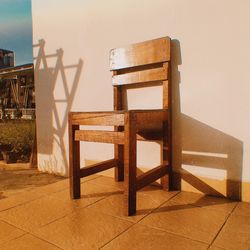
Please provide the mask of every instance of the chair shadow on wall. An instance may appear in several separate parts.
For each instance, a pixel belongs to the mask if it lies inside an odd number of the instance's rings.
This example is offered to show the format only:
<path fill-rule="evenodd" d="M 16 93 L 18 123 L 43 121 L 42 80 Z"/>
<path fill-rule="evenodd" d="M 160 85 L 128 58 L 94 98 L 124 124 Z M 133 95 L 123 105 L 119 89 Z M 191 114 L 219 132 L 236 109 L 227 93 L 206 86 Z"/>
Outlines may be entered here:
<path fill-rule="evenodd" d="M 182 183 L 181 179 L 196 189 L 203 193 L 218 196 L 224 196 L 232 199 L 241 200 L 241 195 L 242 164 L 243 152 L 243 144 L 240 140 L 220 131 L 193 118 L 181 113 L 179 84 L 181 83 L 180 74 L 177 66 L 182 65 L 180 44 L 178 40 L 172 40 L 172 85 L 173 107 L 173 154 L 174 178 L 174 189 L 180 189 Z M 68 172 L 68 163 L 66 155 L 66 146 L 63 138 L 67 128 L 67 114 L 71 109 L 76 92 L 83 66 L 83 62 L 80 58 L 77 64 L 64 66 L 63 59 L 63 49 L 58 49 L 55 54 L 49 55 L 45 53 L 45 42 L 42 38 L 39 43 L 32 46 L 39 49 L 35 58 L 35 67 L 36 93 L 40 93 L 36 97 L 36 102 L 38 109 L 38 116 L 39 121 L 38 126 L 39 133 L 38 142 L 39 153 L 49 155 L 49 160 L 43 163 L 46 170 L 51 171 L 55 170 L 63 173 L 65 165 Z M 185 165 L 204 169 L 204 168 L 221 170 L 226 173 L 225 192 L 218 191 L 217 189 L 189 171 Z M 57 98 L 54 93 L 60 73 L 61 75 L 64 92 L 64 98 Z M 56 143 L 61 152 L 63 163 L 58 162 L 57 158 L 54 155 L 53 144 Z M 76 70 L 71 84 L 68 83 L 65 70 Z M 58 111 L 61 104 L 63 107 L 63 115 L 60 108 L 60 116 Z M 51 67 L 50 59 L 55 62 L 53 67 Z"/>
<path fill-rule="evenodd" d="M 225 133 L 203 123 L 193 118 L 181 113 L 180 100 L 180 95 L 179 86 L 181 83 L 180 73 L 177 67 L 182 64 L 180 44 L 178 40 L 171 40 L 172 85 L 173 111 L 173 171 L 174 169 L 173 186 L 174 189 L 181 190 L 182 180 L 189 184 L 193 188 L 205 194 L 226 197 L 233 199 L 241 200 L 242 159 L 243 157 L 243 143 L 239 140 Z M 194 175 L 194 170 L 205 173 L 207 177 L 211 172 L 215 171 L 220 174 L 220 180 L 213 180 L 214 174 L 212 173 L 210 178 L 200 178 L 199 174 Z M 124 107 L 128 107 L 128 98 L 127 91 L 124 91 L 123 96 Z M 136 88 L 142 88 L 148 85 L 139 84 Z M 138 175 L 144 173 L 139 168 Z M 125 90 L 134 88 L 128 85 Z M 155 82 L 155 86 L 160 85 Z M 191 165 L 192 170 L 189 169 Z"/>
<path fill-rule="evenodd" d="M 49 171 L 67 174 L 68 168 L 68 161 L 66 155 L 66 148 L 64 140 L 64 136 L 67 128 L 68 112 L 71 110 L 74 98 L 80 78 L 83 66 L 83 60 L 79 59 L 78 63 L 64 66 L 63 57 L 64 51 L 60 48 L 53 54 L 46 54 L 45 47 L 45 40 L 41 39 L 38 43 L 33 45 L 33 49 L 37 49 L 37 55 L 34 59 L 35 86 L 37 95 L 36 96 L 37 116 L 38 122 L 37 120 L 38 140 L 38 149 L 40 154 L 44 154 L 48 156 L 47 161 L 40 162 L 41 166 L 47 171 Z M 74 77 L 69 80 L 67 76 L 69 70 L 74 70 Z M 52 155 L 60 153 L 63 162 L 58 162 L 57 157 Z M 56 88 L 63 89 L 58 97 L 58 89 Z M 60 152 L 55 152 L 55 150 L 60 150 Z M 53 146 L 57 143 L 57 147 Z"/>
<path fill-rule="evenodd" d="M 222 196 L 237 200 L 241 200 L 242 163 L 243 159 L 243 145 L 242 141 L 186 115 L 182 113 L 181 114 L 179 85 L 181 84 L 180 73 L 177 66 L 182 65 L 180 44 L 178 40 L 172 40 L 172 49 L 171 53 L 172 57 L 172 85 L 173 107 L 173 154 L 174 178 L 174 189 L 180 189 L 182 184 L 181 179 L 196 189 L 203 193 L 216 196 Z M 214 188 L 219 185 L 214 185 L 216 181 L 212 184 L 209 182 L 203 180 L 207 178 L 200 178 L 191 173 L 190 168 L 191 165 L 192 171 L 196 168 L 200 170 L 205 170 L 206 174 L 212 171 L 216 170 L 223 173 L 224 177 L 222 177 L 223 181 L 219 184 L 220 188 Z"/>

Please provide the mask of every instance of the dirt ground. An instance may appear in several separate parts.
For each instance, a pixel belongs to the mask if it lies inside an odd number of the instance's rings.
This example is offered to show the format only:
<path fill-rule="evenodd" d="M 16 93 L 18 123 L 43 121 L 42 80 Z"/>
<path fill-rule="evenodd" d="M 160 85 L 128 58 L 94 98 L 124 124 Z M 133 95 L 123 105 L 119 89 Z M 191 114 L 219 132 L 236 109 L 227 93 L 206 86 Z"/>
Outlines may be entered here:
<path fill-rule="evenodd" d="M 39 172 L 37 169 L 33 169 L 29 168 L 29 163 L 6 164 L 2 161 L 0 161 L 0 199 L 5 198 L 18 193 L 26 190 L 56 182 L 60 180 L 65 179 L 65 177 L 58 176 L 51 174 Z"/>

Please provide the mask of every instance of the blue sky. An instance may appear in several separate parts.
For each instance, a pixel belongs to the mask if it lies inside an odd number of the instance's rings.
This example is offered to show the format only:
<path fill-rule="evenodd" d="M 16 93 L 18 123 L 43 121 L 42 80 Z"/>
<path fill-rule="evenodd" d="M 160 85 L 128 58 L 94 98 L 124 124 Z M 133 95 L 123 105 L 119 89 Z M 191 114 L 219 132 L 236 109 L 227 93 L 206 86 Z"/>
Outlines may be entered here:
<path fill-rule="evenodd" d="M 31 0 L 0 0 L 0 48 L 11 50 L 15 52 L 15 57 L 16 65 L 19 65 L 32 62 L 32 25 L 31 4 Z"/>

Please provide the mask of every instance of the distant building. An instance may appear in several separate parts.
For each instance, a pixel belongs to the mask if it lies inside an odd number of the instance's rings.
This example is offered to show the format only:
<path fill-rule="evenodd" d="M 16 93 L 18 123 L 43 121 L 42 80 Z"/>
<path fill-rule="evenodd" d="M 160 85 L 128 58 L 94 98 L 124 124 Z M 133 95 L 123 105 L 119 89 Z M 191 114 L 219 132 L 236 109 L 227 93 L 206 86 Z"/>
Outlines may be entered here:
<path fill-rule="evenodd" d="M 14 119 L 18 118 L 27 119 L 35 119 L 35 100 L 34 77 L 34 71 L 33 64 L 27 64 L 15 66 L 14 61 L 14 52 L 8 50 L 0 49 L 0 119 Z"/>
<path fill-rule="evenodd" d="M 15 56 L 13 51 L 8 50 L 0 49 L 0 69 L 2 68 L 11 67 L 15 66 Z"/>

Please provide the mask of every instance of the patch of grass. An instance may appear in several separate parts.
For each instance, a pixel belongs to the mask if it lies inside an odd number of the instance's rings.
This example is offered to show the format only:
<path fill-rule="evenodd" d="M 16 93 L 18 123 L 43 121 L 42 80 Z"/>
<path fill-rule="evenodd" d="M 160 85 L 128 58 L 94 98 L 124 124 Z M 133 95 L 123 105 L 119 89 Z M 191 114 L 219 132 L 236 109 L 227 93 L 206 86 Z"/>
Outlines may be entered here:
<path fill-rule="evenodd" d="M 9 144 L 11 145 L 11 152 L 17 154 L 20 161 L 28 161 L 29 159 L 33 144 L 35 132 L 35 121 L 33 120 L 9 120 L 0 123 L 0 145 Z"/>

